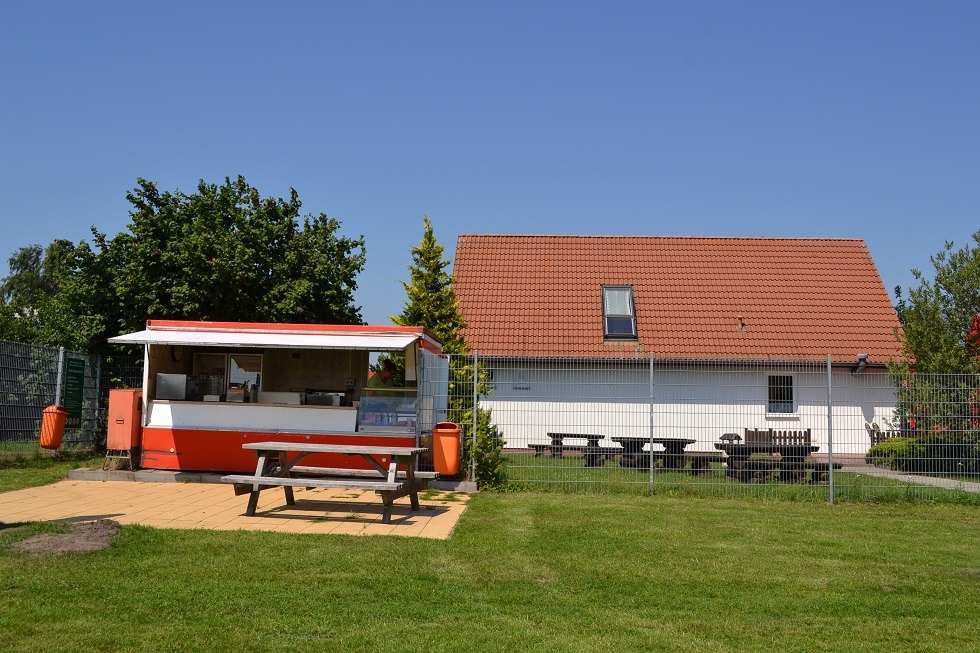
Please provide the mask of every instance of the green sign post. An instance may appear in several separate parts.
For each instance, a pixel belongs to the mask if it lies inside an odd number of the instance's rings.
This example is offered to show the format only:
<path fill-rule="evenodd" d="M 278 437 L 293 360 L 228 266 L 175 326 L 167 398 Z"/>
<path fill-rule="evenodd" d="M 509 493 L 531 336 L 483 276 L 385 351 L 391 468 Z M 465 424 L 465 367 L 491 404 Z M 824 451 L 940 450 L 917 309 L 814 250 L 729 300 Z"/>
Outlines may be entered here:
<path fill-rule="evenodd" d="M 66 425 L 67 428 L 81 428 L 85 367 L 85 360 L 68 357 L 66 361 L 66 365 L 64 405 L 68 413 Z"/>

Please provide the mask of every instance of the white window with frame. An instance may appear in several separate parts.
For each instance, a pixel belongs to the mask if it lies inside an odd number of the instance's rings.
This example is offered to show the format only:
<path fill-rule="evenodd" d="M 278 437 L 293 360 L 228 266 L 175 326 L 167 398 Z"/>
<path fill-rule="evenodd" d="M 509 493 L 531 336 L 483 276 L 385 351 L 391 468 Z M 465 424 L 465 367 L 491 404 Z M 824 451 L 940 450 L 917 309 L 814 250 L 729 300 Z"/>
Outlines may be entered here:
<path fill-rule="evenodd" d="M 513 391 L 530 391 L 530 384 L 529 371 L 526 369 L 515 369 L 512 387 Z"/>
<path fill-rule="evenodd" d="M 767 396 L 766 413 L 772 415 L 791 415 L 796 413 L 795 396 L 795 382 L 793 374 L 768 374 L 767 379 Z"/>
<path fill-rule="evenodd" d="M 604 336 L 609 339 L 637 339 L 637 334 L 633 290 L 632 286 L 602 286 L 603 302 Z"/>

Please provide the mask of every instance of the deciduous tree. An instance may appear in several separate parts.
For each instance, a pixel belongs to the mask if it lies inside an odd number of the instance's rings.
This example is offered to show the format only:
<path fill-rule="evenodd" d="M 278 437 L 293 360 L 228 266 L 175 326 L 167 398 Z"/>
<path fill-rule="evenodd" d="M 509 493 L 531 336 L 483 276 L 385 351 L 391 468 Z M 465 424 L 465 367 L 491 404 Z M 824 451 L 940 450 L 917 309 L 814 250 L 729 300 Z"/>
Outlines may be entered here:
<path fill-rule="evenodd" d="M 316 323 L 361 323 L 360 309 L 353 303 L 357 276 L 365 264 L 364 239 L 340 236 L 340 223 L 324 214 L 302 215 L 298 194 L 292 189 L 288 199 L 263 197 L 241 177 L 218 184 L 199 183 L 195 193 L 161 192 L 154 183 L 141 178 L 127 197 L 132 207 L 128 229 L 112 238 L 92 227 L 93 244 L 82 242 L 65 253 L 59 291 L 39 309 L 38 342 L 99 350 L 109 336 L 142 328 L 148 318 Z"/>
<path fill-rule="evenodd" d="M 72 243 L 66 240 L 55 240 L 45 248 L 37 244 L 21 247 L 8 258 L 9 273 L 0 283 L 0 300 L 11 306 L 29 308 L 35 306 L 42 296 L 53 296 L 59 290 L 66 261 L 74 247 Z"/>
<path fill-rule="evenodd" d="M 73 255 L 74 246 L 70 241 L 58 239 L 44 248 L 36 244 L 20 248 L 10 256 L 8 263 L 9 273 L 0 283 L 0 338 L 24 342 L 38 342 L 38 334 L 46 317 L 47 310 L 65 282 L 65 271 Z"/>
<path fill-rule="evenodd" d="M 900 288 L 895 290 L 900 299 L 898 307 L 899 316 L 902 321 L 905 353 L 913 361 L 916 372 L 933 373 L 955 373 L 974 372 L 980 370 L 975 343 L 970 333 L 980 312 L 980 230 L 972 236 L 973 243 L 956 250 L 952 242 L 947 242 L 943 250 L 930 258 L 935 272 L 932 280 L 919 270 L 912 271 L 919 285 L 908 292 L 907 299 L 903 298 Z"/>

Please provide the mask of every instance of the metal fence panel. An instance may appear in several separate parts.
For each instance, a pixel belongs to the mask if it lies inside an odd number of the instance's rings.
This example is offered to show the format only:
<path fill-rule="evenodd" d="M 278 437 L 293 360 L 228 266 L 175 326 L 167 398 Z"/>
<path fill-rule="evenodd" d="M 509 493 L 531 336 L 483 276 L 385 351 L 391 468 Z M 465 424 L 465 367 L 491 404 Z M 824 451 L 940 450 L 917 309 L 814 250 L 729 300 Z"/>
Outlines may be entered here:
<path fill-rule="evenodd" d="M 891 374 L 886 370 L 830 361 L 824 363 L 669 361 L 640 358 L 591 360 L 431 355 L 424 351 L 420 361 L 419 427 L 424 445 L 431 446 L 431 431 L 437 421 L 460 423 L 465 476 L 477 477 L 474 453 L 480 432 L 501 438 L 506 479 L 521 486 L 544 489 L 712 495 L 750 494 L 823 499 L 886 499 L 890 497 L 934 497 L 941 493 L 980 492 L 980 375 Z M 0 446 L 37 445 L 43 408 L 55 403 L 59 350 L 0 340 Z M 105 441 L 104 416 L 109 387 L 140 387 L 143 359 L 138 353 L 117 353 L 108 358 L 64 352 L 85 362 L 82 425 L 65 433 L 67 444 L 98 444 Z M 759 451 L 739 457 L 750 437 L 806 437 L 806 450 Z M 421 462 L 422 469 L 431 469 L 431 455 Z"/>
<path fill-rule="evenodd" d="M 125 354 L 104 358 L 98 355 L 67 351 L 57 349 L 0 340 L 0 441 L 5 448 L 19 450 L 38 444 L 43 410 L 65 396 L 63 390 L 58 388 L 58 362 L 73 358 L 84 362 L 81 423 L 79 427 L 66 429 L 64 443 L 68 445 L 97 445 L 105 441 L 104 413 L 109 387 L 139 387 L 142 382 L 142 356 Z"/>
<path fill-rule="evenodd" d="M 528 487 L 731 495 L 745 493 L 819 499 L 867 499 L 934 495 L 951 491 L 980 491 L 980 377 L 969 375 L 915 375 L 899 378 L 884 369 L 831 361 L 825 363 L 670 361 L 637 358 L 598 360 L 519 358 L 468 360 L 470 375 L 481 379 L 478 401 L 503 437 L 507 479 Z M 749 437 L 770 443 L 760 448 L 745 446 Z M 451 392 L 467 396 L 465 378 Z M 457 413 L 453 418 L 467 428 L 468 415 Z M 788 449 L 785 440 L 800 437 L 797 447 Z"/>

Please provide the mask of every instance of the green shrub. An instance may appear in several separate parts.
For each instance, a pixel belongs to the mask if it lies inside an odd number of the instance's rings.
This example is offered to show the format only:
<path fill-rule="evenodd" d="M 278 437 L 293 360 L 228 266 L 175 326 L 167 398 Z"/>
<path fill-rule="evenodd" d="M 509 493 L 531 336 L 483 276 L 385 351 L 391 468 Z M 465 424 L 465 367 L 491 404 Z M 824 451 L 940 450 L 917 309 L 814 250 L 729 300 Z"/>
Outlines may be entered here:
<path fill-rule="evenodd" d="M 922 436 L 911 440 L 905 451 L 894 458 L 895 468 L 905 472 L 919 473 L 954 474 L 960 473 L 971 474 L 980 472 L 980 431 L 969 431 L 965 432 L 941 432 Z"/>
<path fill-rule="evenodd" d="M 480 489 L 498 489 L 506 483 L 505 463 L 502 453 L 504 439 L 496 426 L 491 422 L 491 411 L 486 409 L 477 409 L 477 422 L 476 443 L 472 443 L 472 410 L 465 411 L 463 425 L 463 474 L 467 473 L 472 460 L 475 461 L 475 480 Z"/>
<path fill-rule="evenodd" d="M 907 456 L 910 445 L 916 441 L 912 438 L 900 437 L 887 439 L 871 447 L 866 454 L 866 462 L 870 464 L 894 470 L 898 470 L 896 460 Z"/>

